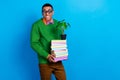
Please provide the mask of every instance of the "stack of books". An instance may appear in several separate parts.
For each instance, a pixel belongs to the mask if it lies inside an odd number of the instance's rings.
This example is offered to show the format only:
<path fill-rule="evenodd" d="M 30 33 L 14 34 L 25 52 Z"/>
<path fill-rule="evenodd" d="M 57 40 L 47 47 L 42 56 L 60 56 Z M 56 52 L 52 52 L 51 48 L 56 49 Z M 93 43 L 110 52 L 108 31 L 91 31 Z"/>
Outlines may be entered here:
<path fill-rule="evenodd" d="M 51 43 L 51 50 L 54 51 L 56 57 L 54 58 L 55 62 L 68 59 L 68 55 L 67 42 L 66 40 L 52 40 Z"/>

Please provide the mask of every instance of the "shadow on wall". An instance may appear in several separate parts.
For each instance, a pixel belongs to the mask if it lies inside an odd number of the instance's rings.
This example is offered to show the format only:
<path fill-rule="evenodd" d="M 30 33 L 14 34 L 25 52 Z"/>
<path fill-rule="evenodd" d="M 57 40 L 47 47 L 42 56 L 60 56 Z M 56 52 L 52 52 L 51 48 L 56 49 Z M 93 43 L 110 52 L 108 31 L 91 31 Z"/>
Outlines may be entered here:
<path fill-rule="evenodd" d="M 38 62 L 37 55 L 32 49 L 30 45 L 30 34 L 32 26 L 33 23 L 37 20 L 37 16 L 34 15 L 36 14 L 31 14 L 34 16 L 32 16 L 29 14 L 24 20 L 24 22 L 20 24 L 24 24 L 23 25 L 22 27 L 24 31 L 21 30 L 20 34 L 18 35 L 17 35 L 16 39 L 18 39 L 14 41 L 15 43 L 15 47 L 16 45 L 15 49 L 15 53 L 18 53 L 13 56 L 15 56 L 15 60 L 13 61 L 15 64 L 15 69 L 19 75 L 19 76 L 23 78 L 20 80 L 27 80 L 25 79 L 30 80 L 40 80 L 39 77 L 40 77 L 39 74 Z"/>
<path fill-rule="evenodd" d="M 19 23 L 22 24 L 22 28 L 17 36 L 17 37 L 14 38 L 14 58 L 12 59 L 13 61 L 12 60 L 13 64 L 12 67 L 14 67 L 14 73 L 16 73 L 17 71 L 16 78 L 20 78 L 17 80 L 40 80 L 40 75 L 39 71 L 38 62 L 37 53 L 35 53 L 32 49 L 30 45 L 30 34 L 32 26 L 33 23 L 39 19 L 41 19 L 37 17 L 39 16 L 35 16 L 35 14 L 30 15 L 30 14 L 24 19 L 23 23 Z M 53 74 L 51 78 L 54 80 L 55 80 L 55 76 L 54 78 Z"/>

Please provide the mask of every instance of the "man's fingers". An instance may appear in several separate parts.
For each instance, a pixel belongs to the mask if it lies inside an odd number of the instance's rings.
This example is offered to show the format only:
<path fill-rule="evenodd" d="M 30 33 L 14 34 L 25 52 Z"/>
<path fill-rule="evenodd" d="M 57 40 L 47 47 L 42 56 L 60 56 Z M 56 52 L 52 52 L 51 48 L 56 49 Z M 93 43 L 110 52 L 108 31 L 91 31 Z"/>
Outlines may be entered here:
<path fill-rule="evenodd" d="M 51 54 L 51 56 L 55 58 L 57 56 L 55 54 Z"/>
<path fill-rule="evenodd" d="M 54 60 L 55 56 L 56 55 L 52 54 L 51 55 L 50 54 L 48 58 L 49 62 L 56 62 Z"/>

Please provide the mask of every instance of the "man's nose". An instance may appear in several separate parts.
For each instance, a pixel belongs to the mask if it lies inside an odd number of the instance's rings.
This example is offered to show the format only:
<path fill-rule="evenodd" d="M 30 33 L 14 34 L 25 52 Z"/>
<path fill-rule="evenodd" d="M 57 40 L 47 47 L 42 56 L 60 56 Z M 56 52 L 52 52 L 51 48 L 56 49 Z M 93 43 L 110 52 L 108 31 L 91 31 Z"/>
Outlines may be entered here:
<path fill-rule="evenodd" d="M 49 15 L 48 11 L 46 14 L 47 15 Z"/>

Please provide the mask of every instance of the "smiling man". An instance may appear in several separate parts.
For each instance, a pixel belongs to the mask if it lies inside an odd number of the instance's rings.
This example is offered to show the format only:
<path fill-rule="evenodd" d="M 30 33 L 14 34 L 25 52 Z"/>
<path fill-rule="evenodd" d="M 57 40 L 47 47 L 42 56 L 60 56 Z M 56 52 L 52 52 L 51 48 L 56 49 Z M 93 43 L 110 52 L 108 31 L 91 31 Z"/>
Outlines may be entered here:
<path fill-rule="evenodd" d="M 56 28 L 58 21 L 52 18 L 52 17 L 54 13 L 53 6 L 51 4 L 47 3 L 43 5 L 42 8 L 42 12 L 43 18 L 42 18 L 34 23 L 32 27 L 31 34 L 31 46 L 36 53 L 37 53 L 39 62 L 40 74 L 41 80 L 51 80 L 51 75 L 53 72 L 54 76 L 55 74 L 56 80 L 66 80 L 66 77 L 64 67 L 61 61 L 55 62 L 54 61 L 54 57 L 55 57 L 54 53 L 51 53 L 51 47 L 50 49 L 51 40 L 60 39 L 61 39 L 60 36 L 57 35 L 61 35 L 57 33 Z"/>

